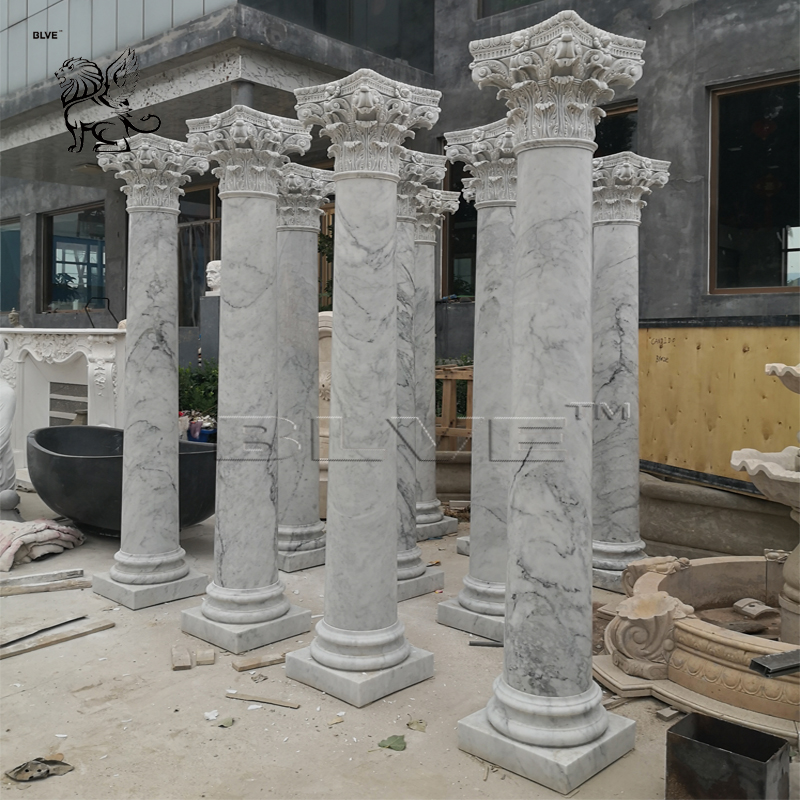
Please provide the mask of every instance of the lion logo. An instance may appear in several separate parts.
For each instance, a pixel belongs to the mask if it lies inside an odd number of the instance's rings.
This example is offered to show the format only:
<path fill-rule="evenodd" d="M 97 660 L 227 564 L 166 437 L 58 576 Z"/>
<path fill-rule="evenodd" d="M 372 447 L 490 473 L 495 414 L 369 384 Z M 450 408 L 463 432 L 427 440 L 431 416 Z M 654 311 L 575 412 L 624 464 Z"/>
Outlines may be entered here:
<path fill-rule="evenodd" d="M 94 147 L 94 152 L 129 152 L 130 147 L 127 137 L 132 131 L 139 133 L 152 133 L 158 130 L 161 124 L 160 118 L 152 113 L 136 120 L 131 111 L 128 99 L 134 91 L 139 75 L 136 56 L 133 48 L 128 48 L 107 68 L 104 76 L 97 64 L 82 58 L 68 58 L 55 74 L 64 90 L 61 96 L 66 127 L 73 137 L 74 144 L 68 148 L 70 152 L 82 152 L 85 131 L 90 131 L 97 141 Z M 99 122 L 91 122 L 97 118 L 96 105 L 108 110 L 107 118 Z M 150 127 L 138 127 L 154 119 Z"/>

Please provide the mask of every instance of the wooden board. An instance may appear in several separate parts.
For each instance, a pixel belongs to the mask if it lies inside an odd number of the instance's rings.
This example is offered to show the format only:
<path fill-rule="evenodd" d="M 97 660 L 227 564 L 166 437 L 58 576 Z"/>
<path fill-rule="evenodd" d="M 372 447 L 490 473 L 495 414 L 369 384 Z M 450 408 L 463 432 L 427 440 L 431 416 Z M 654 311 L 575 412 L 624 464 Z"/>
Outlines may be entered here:
<path fill-rule="evenodd" d="M 782 385 L 778 378 L 766 375 L 764 369 L 767 363 L 797 364 L 800 352 L 800 328 L 715 327 L 711 328 L 640 328 L 640 459 L 738 480 L 748 480 L 746 473 L 736 471 L 730 465 L 731 452 L 745 447 L 774 453 L 797 443 L 796 434 L 800 420 L 800 398 Z"/>
<path fill-rule="evenodd" d="M 174 646 L 171 651 L 172 671 L 187 670 L 192 668 L 192 658 L 188 648 L 181 646 Z"/>
<path fill-rule="evenodd" d="M 89 616 L 84 614 L 79 616 L 71 616 L 57 621 L 40 624 L 35 628 L 24 628 L 8 629 L 4 626 L 2 635 L 0 635 L 0 647 L 4 647 L 16 642 L 33 636 L 63 625 L 83 619 Z"/>
<path fill-rule="evenodd" d="M 239 672 L 243 671 L 247 671 L 263 667 L 285 663 L 285 653 L 277 656 L 258 655 L 232 661 L 231 664 L 234 669 Z"/>
<path fill-rule="evenodd" d="M 45 573 L 40 573 L 28 575 L 19 575 L 6 578 L 0 579 L 0 587 L 12 586 L 22 584 L 39 584 L 72 579 L 82 578 L 85 572 L 81 569 L 74 569 Z"/>
<path fill-rule="evenodd" d="M 238 693 L 225 695 L 230 699 L 234 699 L 258 703 L 262 703 L 295 709 L 301 708 L 299 704 L 286 701 L 261 697 L 237 692 Z"/>
<path fill-rule="evenodd" d="M 83 626 L 55 634 L 45 636 L 28 643 L 21 643 L 9 646 L 0 650 L 0 660 L 24 653 L 29 652 L 84 636 L 113 627 L 115 623 L 111 621 L 89 623 Z"/>
<path fill-rule="evenodd" d="M 0 596 L 9 596 L 25 594 L 61 591 L 67 590 L 91 588 L 93 581 L 86 579 L 74 579 L 70 580 L 55 581 L 51 583 L 37 583 L 29 585 L 25 584 L 6 586 L 0 586 Z"/>

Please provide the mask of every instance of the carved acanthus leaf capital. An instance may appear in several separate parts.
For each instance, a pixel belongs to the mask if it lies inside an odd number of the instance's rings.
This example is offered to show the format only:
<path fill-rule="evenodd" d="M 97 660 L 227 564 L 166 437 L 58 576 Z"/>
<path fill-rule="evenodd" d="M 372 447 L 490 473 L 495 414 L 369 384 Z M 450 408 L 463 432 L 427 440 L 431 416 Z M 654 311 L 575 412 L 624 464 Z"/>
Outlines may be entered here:
<path fill-rule="evenodd" d="M 142 210 L 169 211 L 177 214 L 179 209 L 179 197 L 184 194 L 182 186 L 189 181 L 191 174 L 202 174 L 208 171 L 209 163 L 207 159 L 198 155 L 186 143 L 147 133 L 135 135 L 129 139 L 130 151 L 115 153 L 99 153 L 98 164 L 105 171 L 116 172 L 116 177 L 127 182 L 120 190 L 127 195 L 127 207 L 129 211 Z"/>
<path fill-rule="evenodd" d="M 445 214 L 454 212 L 458 210 L 460 193 L 428 188 L 427 187 L 417 195 L 417 210 L 415 230 L 415 242 L 435 242 L 438 230 Z"/>
<path fill-rule="evenodd" d="M 630 563 L 623 572 L 621 578 L 622 587 L 628 596 L 633 596 L 635 589 L 635 585 L 638 579 L 648 573 L 656 573 L 664 575 L 669 575 L 688 568 L 692 565 L 689 559 L 672 556 L 657 556 L 646 558 Z"/>
<path fill-rule="evenodd" d="M 647 204 L 642 198 L 650 194 L 653 187 L 662 187 L 668 183 L 670 162 L 645 158 L 634 153 L 625 151 L 593 160 L 593 220 L 595 224 L 632 223 L 641 223 L 641 211 Z"/>
<path fill-rule="evenodd" d="M 278 169 L 287 162 L 289 153 L 304 153 L 310 147 L 311 137 L 297 120 L 274 116 L 239 104 L 224 112 L 210 117 L 187 120 L 189 145 L 196 151 L 220 165 L 211 171 L 219 178 L 221 198 L 230 193 L 251 194 L 277 194 Z"/>
<path fill-rule="evenodd" d="M 336 173 L 355 172 L 376 172 L 397 175 L 399 170 L 400 147 L 407 138 L 415 136 L 411 128 L 430 128 L 438 121 L 440 92 L 434 90 L 410 86 L 384 77 L 369 69 L 361 69 L 351 75 L 332 83 L 295 90 L 298 119 L 307 127 L 322 125 L 321 133 L 331 139 L 332 144 L 328 151 L 335 160 Z"/>
<path fill-rule="evenodd" d="M 400 180 L 398 184 L 398 218 L 416 222 L 419 195 L 426 187 L 435 188 L 440 187 L 445 176 L 447 167 L 447 160 L 445 156 L 414 151 L 401 147 L 400 156 Z"/>
<path fill-rule="evenodd" d="M 278 187 L 278 223 L 280 227 L 313 229 L 318 231 L 322 212 L 321 207 L 334 193 L 335 186 L 332 172 L 290 162 L 281 169 Z"/>
<path fill-rule="evenodd" d="M 462 161 L 473 177 L 464 181 L 465 188 L 463 192 L 465 199 L 476 202 L 477 207 L 486 204 L 495 205 L 516 203 L 517 162 L 514 150 L 515 144 L 513 133 L 505 118 L 494 123 L 468 130 L 457 131 L 445 134 L 447 144 L 446 155 L 451 162 Z"/>
<path fill-rule="evenodd" d="M 557 138 L 594 140 L 596 122 L 606 114 L 598 106 L 614 98 L 613 84 L 631 87 L 641 78 L 643 61 L 641 57 L 645 42 L 612 34 L 588 24 L 573 11 L 566 10 L 528 29 L 470 43 L 472 78 L 482 88 L 489 85 L 499 87 L 498 97 L 504 99 L 510 110 L 508 118 L 520 149 L 538 140 Z"/>

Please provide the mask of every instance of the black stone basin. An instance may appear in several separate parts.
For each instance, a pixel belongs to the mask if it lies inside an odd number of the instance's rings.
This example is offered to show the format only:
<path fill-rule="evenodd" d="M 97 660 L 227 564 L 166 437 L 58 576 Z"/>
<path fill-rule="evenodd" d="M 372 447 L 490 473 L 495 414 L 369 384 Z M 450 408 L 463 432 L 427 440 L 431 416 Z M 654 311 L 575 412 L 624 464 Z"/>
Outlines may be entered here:
<path fill-rule="evenodd" d="M 56 512 L 74 521 L 80 528 L 118 536 L 121 525 L 123 430 L 114 428 L 91 426 L 56 426 L 33 430 L 27 436 L 27 460 L 30 480 L 43 502 Z M 203 521 L 215 512 L 216 445 L 180 440 L 179 445 L 179 483 L 180 527 L 185 528 Z"/>

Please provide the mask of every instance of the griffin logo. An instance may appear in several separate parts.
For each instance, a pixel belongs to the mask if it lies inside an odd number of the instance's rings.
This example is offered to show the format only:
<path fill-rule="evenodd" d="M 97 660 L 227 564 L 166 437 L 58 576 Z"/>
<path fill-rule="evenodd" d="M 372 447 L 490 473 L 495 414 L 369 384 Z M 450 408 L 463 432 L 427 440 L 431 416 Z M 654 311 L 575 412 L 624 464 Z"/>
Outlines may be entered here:
<path fill-rule="evenodd" d="M 152 133 L 158 130 L 161 124 L 160 118 L 152 114 L 136 119 L 131 112 L 128 99 L 134 91 L 139 75 L 135 51 L 128 47 L 106 70 L 105 76 L 96 63 L 80 58 L 68 58 L 55 74 L 64 90 L 61 96 L 66 127 L 73 137 L 75 143 L 67 149 L 71 152 L 82 152 L 85 131 L 90 131 L 97 141 L 94 147 L 94 152 L 129 152 L 130 147 L 127 137 L 132 131 L 140 133 Z M 107 118 L 99 122 L 91 122 L 97 116 L 95 105 L 108 111 Z M 138 126 L 152 120 L 149 127 Z"/>

